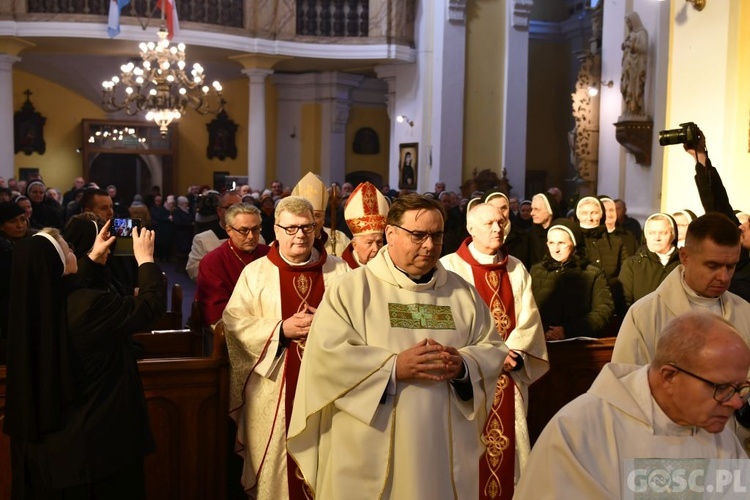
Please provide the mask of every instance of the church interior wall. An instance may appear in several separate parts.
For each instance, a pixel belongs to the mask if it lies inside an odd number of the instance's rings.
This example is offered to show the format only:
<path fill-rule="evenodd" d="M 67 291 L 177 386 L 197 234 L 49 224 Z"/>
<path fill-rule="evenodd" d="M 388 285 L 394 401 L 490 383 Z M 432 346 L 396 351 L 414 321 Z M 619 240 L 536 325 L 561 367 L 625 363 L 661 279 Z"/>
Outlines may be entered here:
<path fill-rule="evenodd" d="M 351 107 L 346 130 L 346 173 L 368 171 L 378 174 L 384 179 L 388 179 L 388 160 L 390 152 L 389 136 L 390 132 L 390 121 L 385 108 L 361 107 Z M 377 134 L 379 141 L 379 152 L 375 154 L 358 154 L 353 151 L 354 138 L 357 130 L 365 127 L 372 128 Z M 343 183 L 343 178 L 338 181 Z"/>
<path fill-rule="evenodd" d="M 506 15 L 504 0 L 489 0 L 480 2 L 468 2 L 466 19 L 466 75 L 464 101 L 464 143 L 462 178 L 467 179 L 472 177 L 473 170 L 491 169 L 499 173 L 503 165 L 502 122 L 504 111 L 503 97 L 505 93 L 504 81 L 505 67 L 505 37 Z M 516 190 L 523 188 L 515 185 Z"/>
<path fill-rule="evenodd" d="M 35 153 L 27 155 L 22 152 L 15 154 L 15 166 L 14 175 L 18 176 L 19 168 L 38 168 L 46 183 L 63 189 L 69 189 L 73 178 L 81 174 L 82 166 L 81 155 L 75 151 L 82 146 L 82 133 L 81 122 L 82 118 L 103 119 L 107 116 L 97 103 L 92 103 L 78 94 L 54 83 L 26 72 L 15 70 L 13 74 L 13 112 L 20 110 L 26 100 L 25 90 L 29 89 L 32 93 L 30 100 L 36 111 L 46 118 L 44 129 L 46 152 L 42 155 Z"/>
<path fill-rule="evenodd" d="M 245 145 L 248 125 L 248 79 L 243 77 L 222 83 L 226 102 L 225 109 L 230 119 L 234 121 L 238 126 L 235 138 L 238 146 L 236 158 L 214 159 L 207 159 L 208 134 L 207 126 L 215 117 L 215 115 L 200 115 L 190 109 L 179 121 L 178 130 L 178 167 L 175 171 L 175 188 L 178 193 L 184 193 L 191 184 L 202 185 L 206 184 L 212 185 L 214 171 L 226 171 L 233 175 L 247 175 L 248 149 Z"/>
<path fill-rule="evenodd" d="M 748 85 L 747 68 L 750 63 L 746 47 L 740 50 L 740 42 L 747 42 L 748 18 L 747 6 L 738 0 L 727 2 L 711 2 L 701 13 L 677 3 L 672 4 L 673 28 L 669 69 L 666 127 L 673 128 L 686 121 L 695 121 L 706 134 L 710 158 L 720 172 L 730 198 L 739 207 L 747 199 L 745 187 L 750 180 L 748 145 Z M 662 208 L 671 211 L 683 208 L 702 210 L 693 181 L 693 166 L 679 146 L 667 147 L 664 153 L 664 172 Z"/>

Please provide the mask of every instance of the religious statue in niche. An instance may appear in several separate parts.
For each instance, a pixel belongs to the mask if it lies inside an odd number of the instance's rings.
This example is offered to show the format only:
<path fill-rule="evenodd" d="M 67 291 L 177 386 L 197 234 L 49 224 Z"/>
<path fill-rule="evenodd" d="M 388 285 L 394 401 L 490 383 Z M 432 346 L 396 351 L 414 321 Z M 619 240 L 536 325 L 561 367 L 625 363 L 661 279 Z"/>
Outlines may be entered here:
<path fill-rule="evenodd" d="M 30 101 L 31 92 L 28 88 L 24 93 L 26 96 L 26 100 L 21 109 L 14 114 L 14 137 L 15 153 L 22 152 L 27 155 L 34 153 L 44 154 L 46 150 L 46 145 L 44 140 L 43 129 L 46 122 L 46 118 L 36 111 L 33 105 Z"/>
<path fill-rule="evenodd" d="M 228 117 L 226 111 L 222 110 L 207 126 L 209 137 L 207 149 L 207 159 L 217 158 L 223 161 L 228 157 L 235 160 L 237 156 L 236 137 L 236 133 L 238 126 L 235 122 Z"/>
<path fill-rule="evenodd" d="M 623 98 L 623 113 L 619 120 L 646 117 L 644 98 L 644 93 L 646 78 L 648 43 L 648 34 L 636 12 L 629 12 L 625 18 L 627 33 L 621 47 L 623 51 L 622 62 L 622 70 L 620 87 Z"/>

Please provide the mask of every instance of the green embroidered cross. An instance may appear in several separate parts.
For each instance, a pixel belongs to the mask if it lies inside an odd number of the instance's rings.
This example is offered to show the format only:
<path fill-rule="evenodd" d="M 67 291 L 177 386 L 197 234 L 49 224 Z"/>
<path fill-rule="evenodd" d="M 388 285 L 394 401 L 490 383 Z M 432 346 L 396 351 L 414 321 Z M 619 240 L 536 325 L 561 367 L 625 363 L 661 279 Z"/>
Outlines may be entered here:
<path fill-rule="evenodd" d="M 412 318 L 419 321 L 422 327 L 427 327 L 428 321 L 433 319 L 434 315 L 430 312 L 428 310 L 424 305 L 417 305 L 417 311 L 412 312 Z"/>
<path fill-rule="evenodd" d="M 456 328 L 452 312 L 449 306 L 440 306 L 429 304 L 402 304 L 388 303 L 390 323 L 392 327 L 411 329 L 448 329 L 455 330 Z"/>

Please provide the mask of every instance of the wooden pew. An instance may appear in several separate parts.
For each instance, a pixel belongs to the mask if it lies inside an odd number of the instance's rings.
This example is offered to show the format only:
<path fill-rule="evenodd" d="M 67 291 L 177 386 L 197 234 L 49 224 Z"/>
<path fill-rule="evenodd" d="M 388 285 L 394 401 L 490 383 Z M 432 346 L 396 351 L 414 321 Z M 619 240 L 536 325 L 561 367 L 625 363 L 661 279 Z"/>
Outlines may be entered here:
<path fill-rule="evenodd" d="M 204 358 L 149 359 L 138 362 L 145 393 L 152 431 L 157 444 L 157 451 L 145 458 L 147 496 L 148 500 L 198 500 L 226 498 L 227 429 L 229 397 L 229 365 L 222 327 L 216 330 L 213 356 Z M 0 432 L 0 500 L 9 499 L 11 478 L 9 437 Z M 0 427 L 3 421 L 6 387 L 6 368 L 3 364 L 0 368 Z"/>
<path fill-rule="evenodd" d="M 182 329 L 186 326 L 183 320 L 182 306 L 183 296 L 182 287 L 178 282 L 172 285 L 171 301 L 168 309 L 163 316 L 156 320 L 150 325 L 149 330 L 175 330 Z M 164 291 L 166 294 L 167 288 L 167 281 L 166 274 L 162 273 L 164 277 Z"/>
<path fill-rule="evenodd" d="M 610 362 L 616 337 L 598 339 L 598 342 L 572 340 L 565 342 L 547 344 L 551 370 L 529 388 L 529 406 L 527 419 L 532 446 L 552 416 L 566 404 L 587 391 L 604 365 Z"/>
<path fill-rule="evenodd" d="M 171 358 L 183 358 L 198 357 L 202 355 L 203 351 L 203 344 L 202 330 L 194 331 L 190 329 L 181 329 L 177 330 L 157 330 L 147 333 L 141 333 L 133 335 L 133 339 L 144 347 L 143 358 L 148 359 Z"/>

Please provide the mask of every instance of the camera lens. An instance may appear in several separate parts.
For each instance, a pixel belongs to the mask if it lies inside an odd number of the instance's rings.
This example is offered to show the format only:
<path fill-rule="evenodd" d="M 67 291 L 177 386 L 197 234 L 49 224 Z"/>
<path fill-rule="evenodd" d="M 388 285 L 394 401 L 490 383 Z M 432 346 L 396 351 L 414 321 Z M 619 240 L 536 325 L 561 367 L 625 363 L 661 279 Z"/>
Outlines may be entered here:
<path fill-rule="evenodd" d="M 674 129 L 664 130 L 659 132 L 659 144 L 662 146 L 672 145 L 685 143 L 687 140 L 687 136 L 686 129 L 682 128 Z"/>

